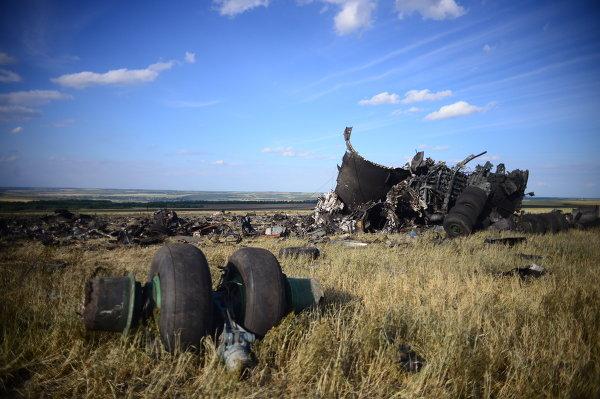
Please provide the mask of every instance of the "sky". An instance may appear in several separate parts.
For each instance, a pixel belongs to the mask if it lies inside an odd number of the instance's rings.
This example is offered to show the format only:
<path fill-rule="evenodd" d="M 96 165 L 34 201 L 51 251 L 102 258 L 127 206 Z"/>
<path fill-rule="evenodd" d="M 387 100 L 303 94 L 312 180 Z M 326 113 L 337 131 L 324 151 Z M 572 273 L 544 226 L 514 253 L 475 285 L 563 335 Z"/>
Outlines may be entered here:
<path fill-rule="evenodd" d="M 600 5 L 595 1 L 342 0 L 230 0 L 159 2 L 135 1 L 6 1 L 0 7 L 0 187 L 49 187 L 322 192 L 332 189 L 345 148 L 342 136 L 345 126 L 353 126 L 352 145 L 367 159 L 390 166 L 402 167 L 417 151 L 452 165 L 473 153 L 488 152 L 481 160 L 530 171 L 528 189 L 541 196 L 600 197 Z"/>

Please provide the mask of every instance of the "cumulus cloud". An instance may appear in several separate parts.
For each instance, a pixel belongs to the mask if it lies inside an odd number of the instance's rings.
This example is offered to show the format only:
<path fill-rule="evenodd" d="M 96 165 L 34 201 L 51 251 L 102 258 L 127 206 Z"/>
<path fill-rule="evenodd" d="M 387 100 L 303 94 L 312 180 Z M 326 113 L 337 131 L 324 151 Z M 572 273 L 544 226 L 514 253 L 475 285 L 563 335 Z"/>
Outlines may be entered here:
<path fill-rule="evenodd" d="M 0 94 L 0 102 L 3 103 L 15 105 L 22 105 L 29 106 L 45 104 L 51 101 L 60 100 L 71 99 L 73 96 L 54 90 L 31 90 L 27 91 L 18 91 Z"/>
<path fill-rule="evenodd" d="M 485 111 L 487 109 L 484 107 L 480 107 L 472 105 L 465 101 L 459 101 L 449 105 L 443 106 L 437 111 L 433 112 L 429 114 L 424 118 L 427 120 L 440 120 L 462 116 L 464 116 Z"/>
<path fill-rule="evenodd" d="M 394 93 L 388 93 L 387 91 L 375 95 L 369 99 L 364 99 L 359 101 L 359 105 L 366 106 L 372 106 L 386 104 L 394 104 L 399 103 L 400 99 L 398 95 Z"/>
<path fill-rule="evenodd" d="M 143 69 L 131 69 L 124 68 L 113 70 L 103 73 L 99 73 L 87 71 L 71 74 L 66 74 L 52 80 L 53 82 L 63 86 L 80 89 L 91 86 L 100 85 L 124 85 L 151 82 L 155 80 L 162 71 L 169 70 L 175 65 L 175 61 L 169 61 L 167 62 L 160 62 L 152 64 Z"/>
<path fill-rule="evenodd" d="M 17 127 L 16 127 L 10 130 L 10 133 L 13 134 L 18 134 L 22 132 L 23 131 L 23 127 L 19 126 Z"/>
<path fill-rule="evenodd" d="M 194 64 L 196 61 L 196 54 L 193 52 L 185 52 L 185 56 L 184 58 L 186 63 Z"/>
<path fill-rule="evenodd" d="M 2 52 L 0 52 L 0 65 L 2 65 L 11 64 L 16 62 L 16 59 L 6 53 Z"/>
<path fill-rule="evenodd" d="M 233 17 L 237 15 L 258 7 L 268 7 L 270 0 L 213 0 L 213 3 L 217 8 L 220 14 L 226 16 Z"/>
<path fill-rule="evenodd" d="M 3 83 L 12 83 L 19 82 L 22 80 L 20 76 L 16 73 L 12 71 L 4 69 L 0 69 L 0 82 Z"/>
<path fill-rule="evenodd" d="M 452 95 L 452 90 L 447 90 L 436 92 L 432 92 L 428 89 L 423 90 L 411 90 L 406 92 L 404 97 L 401 103 L 408 104 L 417 102 L 428 101 L 433 101 L 448 97 Z"/>
<path fill-rule="evenodd" d="M 0 105 L 0 121 L 23 120 L 29 119 L 36 116 L 40 115 L 39 111 L 31 108 L 18 105 Z"/>
<path fill-rule="evenodd" d="M 325 0 L 329 3 L 339 5 L 340 9 L 334 18 L 334 22 L 336 33 L 339 35 L 346 35 L 370 26 L 373 18 L 372 16 L 376 6 L 375 0 Z"/>
<path fill-rule="evenodd" d="M 396 10 L 400 18 L 404 18 L 405 16 L 409 16 L 415 12 L 420 14 L 423 19 L 431 19 L 436 20 L 453 19 L 461 16 L 465 14 L 467 11 L 454 0 L 396 0 L 395 3 Z"/>

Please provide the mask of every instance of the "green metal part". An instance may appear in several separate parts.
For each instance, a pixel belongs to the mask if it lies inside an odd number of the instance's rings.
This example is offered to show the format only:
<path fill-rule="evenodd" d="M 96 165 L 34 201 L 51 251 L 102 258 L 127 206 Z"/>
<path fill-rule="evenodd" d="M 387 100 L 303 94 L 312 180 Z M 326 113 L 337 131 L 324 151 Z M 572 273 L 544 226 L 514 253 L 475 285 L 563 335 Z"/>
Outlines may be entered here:
<path fill-rule="evenodd" d="M 302 278 L 286 277 L 286 281 L 285 285 L 286 289 L 286 297 L 288 308 L 296 313 L 298 313 L 307 308 L 317 305 L 323 297 L 323 289 L 317 280 L 309 278 Z"/>
<path fill-rule="evenodd" d="M 134 320 L 134 316 L 136 305 L 141 301 L 141 290 L 137 288 L 139 284 L 136 284 L 136 281 L 132 273 L 128 273 L 127 277 L 129 281 L 129 292 L 127 316 L 127 321 L 122 333 L 124 335 L 128 335 L 132 325 L 138 320 Z"/>
<path fill-rule="evenodd" d="M 161 309 L 161 300 L 162 296 L 161 291 L 160 279 L 159 275 L 155 275 L 152 279 L 151 281 L 152 287 L 152 298 L 157 309 Z"/>

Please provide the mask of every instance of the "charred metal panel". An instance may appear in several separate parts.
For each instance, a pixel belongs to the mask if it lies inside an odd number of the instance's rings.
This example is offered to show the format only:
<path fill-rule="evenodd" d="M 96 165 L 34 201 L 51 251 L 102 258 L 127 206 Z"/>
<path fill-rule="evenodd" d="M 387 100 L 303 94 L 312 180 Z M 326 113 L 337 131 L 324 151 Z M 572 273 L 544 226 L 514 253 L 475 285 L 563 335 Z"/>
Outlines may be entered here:
<path fill-rule="evenodd" d="M 352 147 L 350 143 L 350 138 L 351 128 L 346 128 L 344 135 L 347 146 L 347 150 L 343 157 L 342 164 L 339 170 L 335 192 L 351 212 L 352 211 L 369 202 L 376 202 L 385 200 L 388 191 L 395 185 L 410 176 L 410 172 L 402 168 L 391 168 L 380 165 L 365 159 L 356 152 Z"/>

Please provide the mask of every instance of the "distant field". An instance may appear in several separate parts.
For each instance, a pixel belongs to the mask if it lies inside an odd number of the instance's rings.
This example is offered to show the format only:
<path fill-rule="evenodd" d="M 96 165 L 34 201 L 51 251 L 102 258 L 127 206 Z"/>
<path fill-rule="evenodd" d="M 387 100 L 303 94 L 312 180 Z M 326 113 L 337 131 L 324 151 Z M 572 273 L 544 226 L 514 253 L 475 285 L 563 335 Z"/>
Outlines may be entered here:
<path fill-rule="evenodd" d="M 237 201 L 241 202 L 250 201 L 300 201 L 315 200 L 318 194 L 314 193 L 294 192 L 247 192 L 225 191 L 187 191 L 165 190 L 136 190 L 114 189 L 85 189 L 53 188 L 49 189 L 39 188 L 0 188 L 0 202 L 10 202 L 44 200 L 108 200 L 116 202 L 140 202 L 145 203 L 159 201 L 187 201 L 191 202 L 198 201 Z"/>

